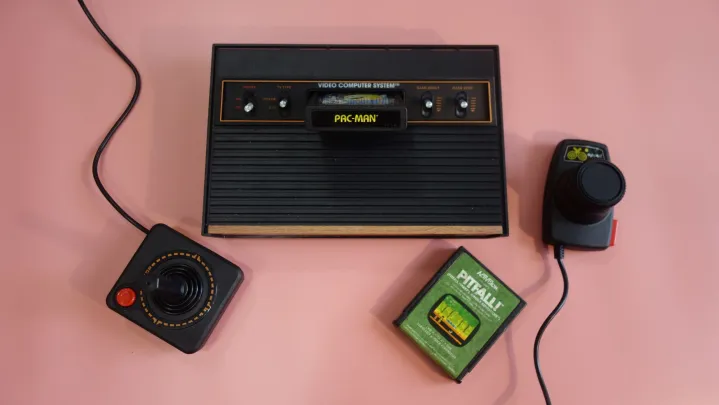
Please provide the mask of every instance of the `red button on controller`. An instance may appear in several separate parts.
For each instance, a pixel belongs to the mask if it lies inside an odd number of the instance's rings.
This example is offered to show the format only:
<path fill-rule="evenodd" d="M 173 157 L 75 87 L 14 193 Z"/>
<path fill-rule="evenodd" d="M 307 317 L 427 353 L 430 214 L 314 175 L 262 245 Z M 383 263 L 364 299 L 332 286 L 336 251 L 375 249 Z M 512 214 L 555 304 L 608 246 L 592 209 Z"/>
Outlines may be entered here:
<path fill-rule="evenodd" d="M 118 304 L 123 307 L 128 307 L 134 304 L 136 297 L 136 293 L 130 288 L 122 288 L 117 292 L 115 297 Z"/>

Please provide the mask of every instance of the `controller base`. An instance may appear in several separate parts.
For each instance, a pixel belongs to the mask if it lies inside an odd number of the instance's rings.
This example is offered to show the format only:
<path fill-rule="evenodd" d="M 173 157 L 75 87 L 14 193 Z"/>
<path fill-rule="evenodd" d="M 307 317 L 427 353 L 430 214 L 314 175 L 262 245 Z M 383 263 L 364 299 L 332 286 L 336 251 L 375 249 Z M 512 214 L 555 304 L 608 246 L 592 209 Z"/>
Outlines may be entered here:
<path fill-rule="evenodd" d="M 243 280 L 243 272 L 239 267 L 167 226 L 162 223 L 152 227 L 150 231 L 107 296 L 106 304 L 112 310 L 188 355 L 202 348 Z M 164 286 L 169 285 L 177 290 L 174 295 L 157 288 L 160 284 L 161 279 Z"/>

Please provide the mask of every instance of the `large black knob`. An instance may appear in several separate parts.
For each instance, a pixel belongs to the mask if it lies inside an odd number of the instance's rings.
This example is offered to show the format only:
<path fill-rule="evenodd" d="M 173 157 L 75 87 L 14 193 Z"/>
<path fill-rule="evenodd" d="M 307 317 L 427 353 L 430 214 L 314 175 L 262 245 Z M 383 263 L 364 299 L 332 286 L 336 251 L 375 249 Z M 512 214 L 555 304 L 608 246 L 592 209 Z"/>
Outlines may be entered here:
<path fill-rule="evenodd" d="M 596 159 L 588 161 L 562 174 L 558 182 L 555 197 L 556 204 L 561 213 L 569 220 L 581 224 L 593 224 L 599 222 L 607 216 L 611 208 L 622 200 L 625 192 L 625 179 L 618 167 L 608 161 Z"/>
<path fill-rule="evenodd" d="M 200 301 L 203 288 L 200 272 L 190 266 L 182 264 L 169 267 L 161 270 L 159 274 L 150 281 L 148 287 L 148 292 L 159 309 L 166 314 L 175 315 L 179 315 L 187 313 L 193 309 Z"/>

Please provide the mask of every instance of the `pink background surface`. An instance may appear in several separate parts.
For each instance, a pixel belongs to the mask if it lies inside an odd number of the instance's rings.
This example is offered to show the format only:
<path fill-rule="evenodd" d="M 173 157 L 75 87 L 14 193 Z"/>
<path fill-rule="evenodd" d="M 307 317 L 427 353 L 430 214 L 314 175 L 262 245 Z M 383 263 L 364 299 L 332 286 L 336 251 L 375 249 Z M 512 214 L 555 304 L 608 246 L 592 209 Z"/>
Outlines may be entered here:
<path fill-rule="evenodd" d="M 559 271 L 538 241 L 542 187 L 551 149 L 563 137 L 581 137 L 606 142 L 628 180 L 628 193 L 616 212 L 620 222 L 619 246 L 602 253 L 567 253 L 572 291 L 566 307 L 545 336 L 541 354 L 547 382 L 556 404 L 719 404 L 719 317 L 716 310 L 718 228 L 716 201 L 719 169 L 714 156 L 719 146 L 719 4 L 716 0 L 672 1 L 335 1 L 123 1 L 93 0 L 88 3 L 100 23 L 137 64 L 146 84 L 138 106 L 109 149 L 102 170 L 107 187 L 145 226 L 161 220 L 209 246 L 244 268 L 247 279 L 205 350 L 187 357 L 108 310 L 102 300 L 144 236 L 114 213 L 91 183 L 90 162 L 98 142 L 127 102 L 132 90 L 132 75 L 93 30 L 74 1 L 3 1 L 0 5 L 0 133 L 2 137 L 2 292 L 0 296 L 0 404 L 125 404 L 129 403 L 278 404 L 461 403 L 501 405 L 543 403 L 532 365 L 532 342 L 539 325 L 561 295 Z M 200 237 L 211 43 L 356 43 L 497 44 L 501 46 L 509 188 L 510 238 L 491 240 L 224 240 Z M 528 307 L 461 386 L 449 381 L 389 323 L 456 246 L 465 245 L 528 301 Z M 302 313 L 322 306 L 323 320 L 308 323 Z"/>

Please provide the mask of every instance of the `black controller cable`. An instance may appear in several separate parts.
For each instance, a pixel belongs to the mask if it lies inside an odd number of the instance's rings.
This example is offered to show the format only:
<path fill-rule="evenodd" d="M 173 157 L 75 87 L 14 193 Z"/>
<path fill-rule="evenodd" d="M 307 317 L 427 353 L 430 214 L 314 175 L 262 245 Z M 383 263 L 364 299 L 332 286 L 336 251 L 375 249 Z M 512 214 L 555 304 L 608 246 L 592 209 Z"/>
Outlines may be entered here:
<path fill-rule="evenodd" d="M 558 263 L 563 279 L 563 292 L 559 302 L 551 313 L 550 313 L 541 326 L 537 334 L 534 345 L 534 365 L 538 380 L 542 390 L 546 405 L 551 405 L 551 401 L 548 390 L 545 384 L 540 367 L 539 360 L 539 346 L 543 335 L 548 326 L 564 305 L 567 299 L 569 286 L 567 272 L 563 262 L 564 256 L 564 246 L 558 245 L 554 247 L 554 256 Z"/>
<path fill-rule="evenodd" d="M 133 95 L 128 105 L 101 142 L 94 156 L 92 167 L 92 173 L 96 185 L 105 198 L 120 215 L 139 230 L 146 234 L 150 231 L 129 215 L 112 197 L 107 191 L 103 185 L 98 172 L 98 167 L 102 154 L 112 137 L 133 109 L 139 97 L 141 89 L 141 78 L 138 70 L 132 62 L 112 41 L 105 33 L 98 24 L 88 9 L 83 0 L 77 0 L 89 21 L 104 40 L 130 68 L 134 74 L 135 82 L 135 87 Z"/>

